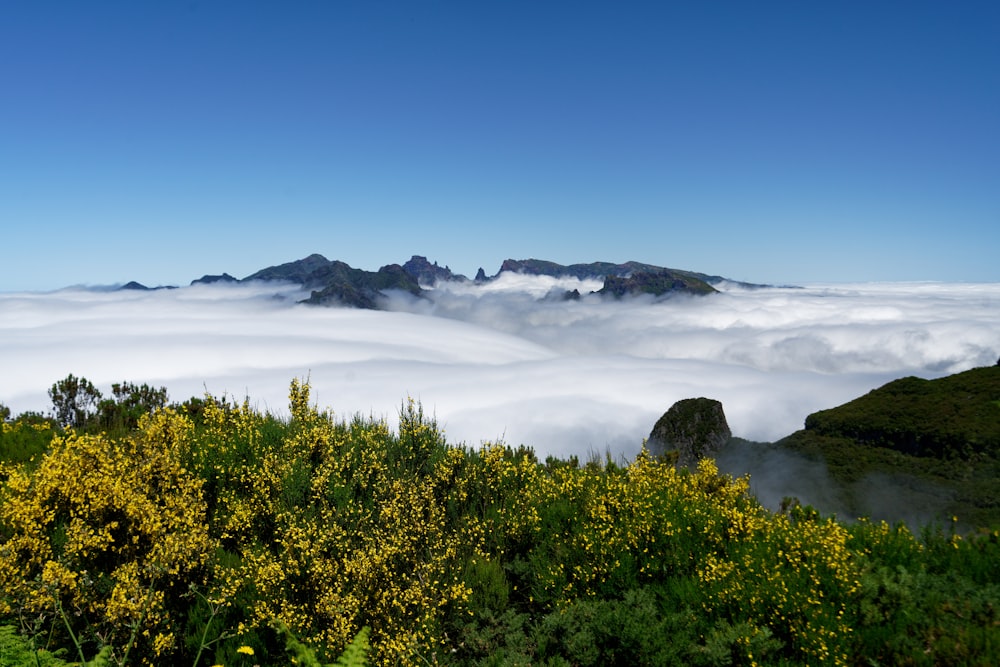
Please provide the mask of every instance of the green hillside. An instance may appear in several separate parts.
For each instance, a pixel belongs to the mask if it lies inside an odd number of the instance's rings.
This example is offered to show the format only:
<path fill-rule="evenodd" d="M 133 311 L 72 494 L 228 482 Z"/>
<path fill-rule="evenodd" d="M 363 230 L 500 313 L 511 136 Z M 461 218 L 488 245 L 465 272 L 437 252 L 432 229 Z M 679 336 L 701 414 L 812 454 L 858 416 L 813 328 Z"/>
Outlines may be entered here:
<path fill-rule="evenodd" d="M 995 457 L 1000 453 L 1000 365 L 975 369 L 934 380 L 907 377 L 889 383 L 839 407 L 814 413 L 806 419 L 805 429 L 819 435 L 851 439 L 858 444 L 891 449 L 908 455 L 966 459 L 979 454 Z"/>
<path fill-rule="evenodd" d="M 909 376 L 889 383 L 839 407 L 814 413 L 806 418 L 805 428 L 768 447 L 772 450 L 795 452 L 823 465 L 838 487 L 839 502 L 853 515 L 893 516 L 889 507 L 918 512 L 931 521 L 950 521 L 954 516 L 965 526 L 1000 526 L 1000 366 L 978 368 L 931 381 Z"/>

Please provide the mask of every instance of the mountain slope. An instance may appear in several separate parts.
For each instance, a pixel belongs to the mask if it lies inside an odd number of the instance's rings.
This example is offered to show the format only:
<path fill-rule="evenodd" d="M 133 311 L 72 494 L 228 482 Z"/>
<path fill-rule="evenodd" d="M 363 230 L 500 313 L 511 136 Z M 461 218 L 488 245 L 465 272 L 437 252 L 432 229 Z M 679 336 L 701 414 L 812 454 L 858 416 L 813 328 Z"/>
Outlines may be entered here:
<path fill-rule="evenodd" d="M 809 415 L 805 422 L 805 430 L 824 436 L 848 438 L 859 444 L 888 448 L 910 455 L 943 458 L 968 458 L 978 453 L 994 457 L 1000 455 L 1000 366 L 974 369 L 935 380 L 906 377 L 889 383 L 841 406 Z"/>
<path fill-rule="evenodd" d="M 763 502 L 775 508 L 784 496 L 795 496 L 825 512 L 834 512 L 845 518 L 867 516 L 892 522 L 903 520 L 915 525 L 929 523 L 950 524 L 954 516 L 963 527 L 1000 526 L 1000 366 L 978 368 L 930 381 L 913 377 L 898 379 L 838 407 L 810 414 L 804 428 L 774 443 L 752 443 L 734 439 L 718 456 L 719 467 L 732 474 L 750 474 L 753 486 Z"/>

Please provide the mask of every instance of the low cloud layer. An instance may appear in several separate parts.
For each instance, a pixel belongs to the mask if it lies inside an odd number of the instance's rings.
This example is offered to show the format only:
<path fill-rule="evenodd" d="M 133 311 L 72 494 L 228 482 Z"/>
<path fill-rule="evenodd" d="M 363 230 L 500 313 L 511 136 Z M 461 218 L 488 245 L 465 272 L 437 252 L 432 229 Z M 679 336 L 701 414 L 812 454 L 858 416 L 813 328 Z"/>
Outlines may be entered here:
<path fill-rule="evenodd" d="M 489 286 L 447 285 L 420 299 L 395 294 L 382 312 L 296 305 L 297 289 L 272 285 L 208 285 L 154 292 L 66 290 L 50 293 L 0 293 L 0 401 L 17 411 L 50 409 L 46 388 L 69 373 L 88 378 L 104 391 L 121 379 L 166 386 L 173 401 L 209 393 L 248 398 L 260 408 L 284 413 L 289 380 L 310 376 L 316 401 L 344 417 L 360 412 L 394 420 L 401 402 L 411 395 L 435 415 L 451 441 L 477 445 L 486 439 L 531 445 L 543 456 L 610 452 L 628 457 L 635 454 L 657 418 L 678 399 L 704 396 L 722 400 L 734 435 L 768 441 L 799 429 L 808 413 L 842 403 L 903 374 L 933 377 L 996 362 L 1000 349 L 1000 284 L 883 284 L 749 290 L 733 287 L 705 298 L 603 300 L 595 295 L 568 302 L 557 298 L 572 288 L 586 294 L 600 285 L 573 280 L 507 275 Z"/>

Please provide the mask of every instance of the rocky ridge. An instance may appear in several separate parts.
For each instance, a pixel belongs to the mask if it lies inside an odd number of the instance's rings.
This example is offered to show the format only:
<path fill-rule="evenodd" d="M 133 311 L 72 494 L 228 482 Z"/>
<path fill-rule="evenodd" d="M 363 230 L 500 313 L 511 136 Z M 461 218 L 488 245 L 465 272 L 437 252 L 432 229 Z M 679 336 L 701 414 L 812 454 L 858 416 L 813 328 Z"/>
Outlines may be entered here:
<path fill-rule="evenodd" d="M 604 280 L 604 286 L 595 293 L 612 298 L 621 298 L 627 295 L 646 294 L 658 298 L 664 298 L 678 294 L 705 295 L 716 291 L 712 284 L 728 280 L 722 277 L 634 262 L 621 263 L 599 262 L 564 265 L 540 259 L 505 260 L 496 274 L 489 277 L 481 267 L 473 281 L 419 255 L 414 255 L 403 264 L 389 264 L 376 271 L 358 269 L 340 261 L 328 259 L 320 254 L 312 254 L 304 258 L 261 269 L 239 280 L 228 273 L 204 275 L 190 284 L 233 283 L 255 281 L 281 281 L 296 284 L 310 291 L 310 296 L 302 302 L 315 305 L 333 305 L 379 309 L 390 291 L 401 291 L 420 297 L 426 289 L 443 282 L 456 281 L 480 284 L 490 282 L 506 272 L 557 277 L 573 277 L 583 280 Z M 565 299 L 576 299 L 582 297 L 578 291 L 566 292 Z M 146 289 L 133 281 L 120 289 Z"/>

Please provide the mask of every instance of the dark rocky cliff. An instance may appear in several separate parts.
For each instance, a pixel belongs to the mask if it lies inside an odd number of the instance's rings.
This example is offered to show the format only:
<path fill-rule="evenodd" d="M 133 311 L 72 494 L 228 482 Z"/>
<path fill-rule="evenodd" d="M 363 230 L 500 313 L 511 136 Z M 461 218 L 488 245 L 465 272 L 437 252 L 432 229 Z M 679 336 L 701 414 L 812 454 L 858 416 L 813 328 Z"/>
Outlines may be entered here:
<path fill-rule="evenodd" d="M 694 466 L 701 458 L 712 458 L 733 437 L 720 401 L 702 397 L 681 400 L 673 404 L 668 411 L 661 416 L 654 426 L 646 444 L 651 454 L 662 455 L 675 451 L 677 455 L 677 466 Z"/>

